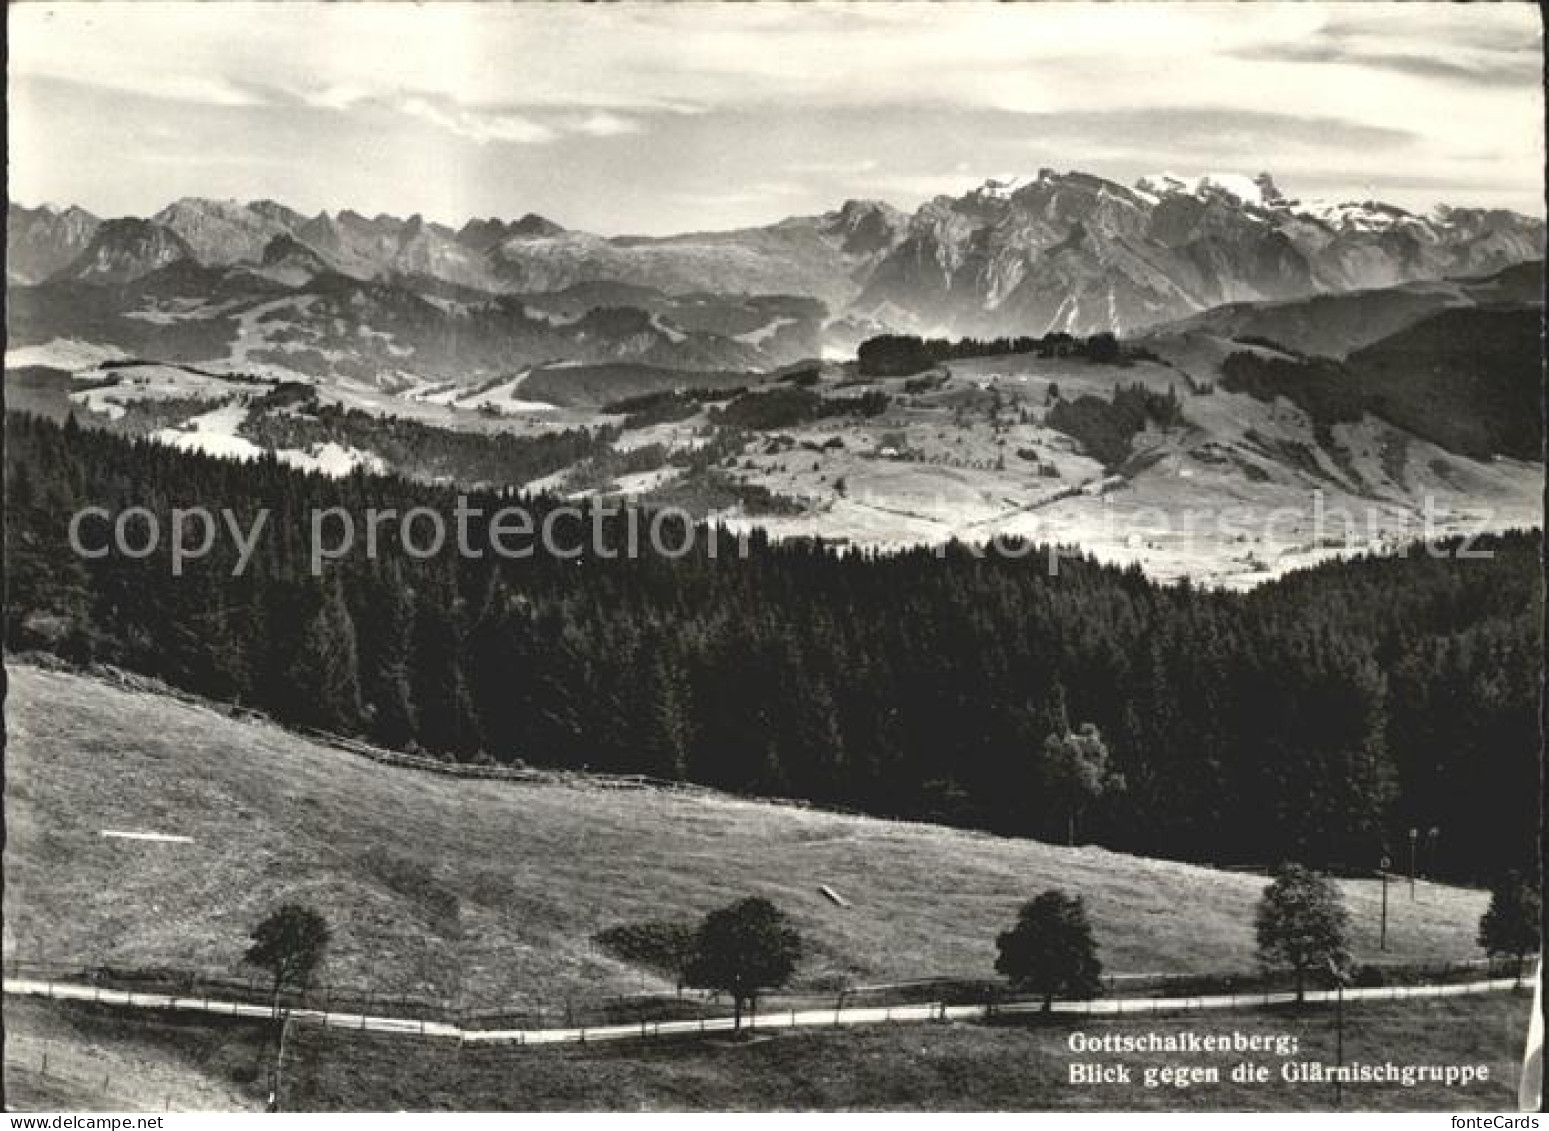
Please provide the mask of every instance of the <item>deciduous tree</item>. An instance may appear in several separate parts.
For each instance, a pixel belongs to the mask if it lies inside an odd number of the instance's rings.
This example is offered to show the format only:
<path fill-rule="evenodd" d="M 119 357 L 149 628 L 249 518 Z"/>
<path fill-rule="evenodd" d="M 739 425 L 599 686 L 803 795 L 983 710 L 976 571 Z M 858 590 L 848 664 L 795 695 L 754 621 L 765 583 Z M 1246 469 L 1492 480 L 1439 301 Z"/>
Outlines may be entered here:
<path fill-rule="evenodd" d="M 1349 969 L 1348 917 L 1340 892 L 1331 880 L 1297 864 L 1287 864 L 1278 869 L 1262 896 L 1256 912 L 1256 934 L 1259 962 L 1267 969 L 1288 968 L 1294 972 L 1298 1002 L 1304 999 L 1306 974 L 1329 967 L 1340 972 Z"/>
<path fill-rule="evenodd" d="M 994 969 L 1009 979 L 1014 989 L 1042 996 L 1044 1013 L 1050 1011 L 1056 995 L 1085 1000 L 1101 993 L 1101 964 L 1082 898 L 1056 889 L 1043 892 L 1021 907 L 1015 926 L 997 936 L 998 957 Z"/>
<path fill-rule="evenodd" d="M 277 1013 L 280 993 L 286 985 L 304 990 L 322 962 L 331 937 L 331 931 L 324 917 L 313 909 L 295 903 L 286 903 L 279 907 L 254 928 L 251 935 L 253 942 L 244 955 L 245 962 L 268 972 L 272 978 L 272 1000 Z"/>
<path fill-rule="evenodd" d="M 802 938 L 779 909 L 762 897 L 750 897 L 709 914 L 696 933 L 691 954 L 684 971 L 688 985 L 729 993 L 734 1001 L 734 1030 L 740 1030 L 744 1006 L 752 1013 L 760 992 L 785 985 L 802 955 Z"/>

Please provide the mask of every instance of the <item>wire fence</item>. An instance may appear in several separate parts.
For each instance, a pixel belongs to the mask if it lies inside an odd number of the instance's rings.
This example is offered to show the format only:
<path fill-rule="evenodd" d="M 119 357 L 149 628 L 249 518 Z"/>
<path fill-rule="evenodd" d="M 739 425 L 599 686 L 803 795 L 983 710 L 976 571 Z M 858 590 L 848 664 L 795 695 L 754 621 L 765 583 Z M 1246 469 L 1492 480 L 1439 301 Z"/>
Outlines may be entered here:
<path fill-rule="evenodd" d="M 172 1008 L 255 1017 L 300 1011 L 329 1025 L 370 1028 L 385 1020 L 406 1032 L 468 1034 L 507 1032 L 604 1032 L 610 1035 L 712 1032 L 733 1025 L 733 1003 L 724 995 L 694 990 L 621 996 L 572 997 L 544 1004 L 459 1001 L 320 983 L 301 991 L 223 972 L 8 961 L 3 964 L 7 983 L 45 996 L 149 1008 Z M 797 989 L 759 995 L 753 1013 L 759 1027 L 818 1025 L 831 1016 L 834 1024 L 874 1021 L 992 1018 L 1042 1012 L 1045 1004 L 1039 996 L 1011 993 L 1003 983 L 970 979 L 936 978 L 829 990 Z M 1116 1016 L 1198 1010 L 1259 1008 L 1297 1001 L 1296 985 L 1289 977 L 1140 974 L 1105 978 L 1102 993 L 1088 1001 L 1055 1001 L 1051 1013 Z M 1374 968 L 1343 991 L 1351 1000 L 1389 1000 L 1472 991 L 1485 984 L 1511 984 L 1532 974 L 1532 964 L 1460 962 Z M 1332 1000 L 1335 990 L 1322 979 L 1307 979 L 1308 1000 Z"/>
<path fill-rule="evenodd" d="M 1204 1011 L 1242 1011 L 1302 1005 L 1293 991 L 1176 998 L 1128 999 L 1042 1002 L 1019 999 L 994 1004 L 952 1006 L 942 1003 L 865 1008 L 836 1006 L 833 1010 L 758 1009 L 738 1021 L 729 1016 L 607 1025 L 582 1025 L 566 1029 L 512 1029 L 468 1028 L 440 1022 L 297 1010 L 273 1016 L 266 1007 L 228 1003 L 212 1005 L 207 1012 L 259 1019 L 298 1021 L 334 1028 L 450 1039 L 459 1044 L 507 1044 L 514 1045 L 581 1044 L 644 1038 L 668 1038 L 725 1033 L 739 1027 L 760 1031 L 901 1023 L 957 1022 L 1020 1023 L 1046 1014 L 1053 1022 L 1072 1017 L 1116 1019 L 1171 1017 Z M 1343 991 L 1346 1002 L 1430 1000 L 1510 990 L 1515 983 L 1505 979 L 1430 986 L 1381 987 Z M 143 1008 L 199 1011 L 198 1000 L 173 1000 L 145 995 L 139 1003 Z M 58 985 L 43 995 L 58 999 L 80 1001 L 80 987 Z M 1307 992 L 1305 1005 L 1326 1005 L 1335 1000 L 1335 991 L 1317 990 Z"/>
<path fill-rule="evenodd" d="M 58 1088 L 72 1094 L 91 1093 L 105 1099 L 115 1093 L 111 1069 L 85 1071 L 62 1055 L 56 1054 L 51 1042 L 45 1041 L 38 1048 L 21 1051 L 14 1047 L 15 1042 L 7 1042 L 5 1069 L 10 1086 L 20 1091 L 24 1088 L 46 1097 Z M 24 1083 L 19 1077 L 24 1075 L 32 1078 Z M 169 1095 L 166 1106 L 170 1111 L 171 1099 Z"/>

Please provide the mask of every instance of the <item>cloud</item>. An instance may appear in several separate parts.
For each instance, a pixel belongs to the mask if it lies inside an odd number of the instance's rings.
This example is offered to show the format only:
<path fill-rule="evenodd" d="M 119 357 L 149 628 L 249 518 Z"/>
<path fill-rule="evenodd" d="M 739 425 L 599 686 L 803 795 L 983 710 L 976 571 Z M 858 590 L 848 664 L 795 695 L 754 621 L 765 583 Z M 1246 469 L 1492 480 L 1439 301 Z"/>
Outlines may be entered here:
<path fill-rule="evenodd" d="M 1028 129 L 1041 138 L 1099 138 L 1102 145 L 1121 146 L 1139 142 L 1187 155 L 1235 150 L 1257 150 L 1268 160 L 1289 146 L 1315 146 L 1321 149 L 1342 148 L 1365 152 L 1397 149 L 1412 143 L 1420 136 L 1412 130 L 1336 117 L 1207 106 L 1172 106 L 1104 109 L 1023 116 Z"/>
<path fill-rule="evenodd" d="M 910 204 L 942 195 L 960 195 L 978 184 L 982 184 L 987 177 L 959 170 L 950 173 L 938 174 L 925 173 L 907 174 L 890 174 L 879 177 L 869 183 L 873 192 L 884 196 L 894 196 Z"/>
<path fill-rule="evenodd" d="M 570 134 L 594 138 L 613 138 L 641 133 L 644 127 L 637 119 L 599 110 L 586 113 L 518 112 L 511 108 L 461 106 L 427 95 L 413 95 L 393 101 L 388 108 L 480 145 L 496 142 L 529 145 L 550 143 Z M 316 98 L 306 100 L 308 105 L 320 106 L 328 104 Z"/>
<path fill-rule="evenodd" d="M 92 75 L 88 84 L 109 90 L 157 100 L 220 108 L 249 108 L 271 105 L 271 97 L 262 85 L 235 81 L 219 76 L 172 71 L 156 72 L 137 70 L 131 63 L 104 74 Z M 76 84 L 82 84 L 82 77 L 67 70 L 52 68 L 38 68 L 30 72 L 37 77 Z"/>
<path fill-rule="evenodd" d="M 1542 96 L 1533 82 L 1542 35 L 1526 4 L 904 4 L 618 5 L 249 3 L 31 3 L 9 8 L 13 146 L 13 176 L 34 195 L 91 197 L 120 208 L 169 188 L 158 153 L 123 140 L 152 125 L 169 127 L 188 147 L 279 156 L 294 165 L 280 175 L 176 176 L 177 191 L 273 196 L 426 211 L 554 210 L 614 231 L 744 224 L 792 210 L 819 211 L 844 195 L 926 196 L 970 186 L 997 169 L 1081 168 L 1121 180 L 1169 166 L 1184 172 L 1268 170 L 1305 183 L 1438 185 L 1437 197 L 1480 183 L 1535 207 L 1542 194 Z M 690 208 L 681 193 L 720 195 L 720 207 Z"/>
<path fill-rule="evenodd" d="M 443 106 L 428 98 L 415 96 L 404 99 L 397 106 L 401 112 L 481 145 L 491 142 L 526 144 L 539 144 L 552 141 L 560 135 L 551 127 L 513 113 Z"/>
<path fill-rule="evenodd" d="M 296 96 L 303 104 L 313 108 L 340 111 L 349 109 L 367 98 L 367 93 L 359 87 L 345 84 L 332 84 L 324 87 L 297 92 Z"/>
<path fill-rule="evenodd" d="M 572 123 L 570 127 L 574 132 L 594 137 L 612 137 L 641 132 L 642 127 L 638 121 L 601 110 L 596 110 Z"/>
<path fill-rule="evenodd" d="M 1542 78 L 1541 39 L 1534 24 L 1518 22 L 1514 4 L 1489 14 L 1507 19 L 1480 19 L 1486 10 L 1461 6 L 1437 4 L 1410 10 L 1423 17 L 1416 21 L 1396 20 L 1378 4 L 1366 10 L 1329 7 L 1334 14 L 1296 40 L 1260 43 L 1228 51 L 1229 56 L 1248 60 L 1356 68 L 1490 88 L 1539 84 Z"/>
<path fill-rule="evenodd" d="M 1456 54 L 1449 58 L 1437 55 L 1357 49 L 1334 42 L 1313 42 L 1302 44 L 1246 49 L 1236 53 L 1236 57 L 1249 60 L 1369 68 L 1422 78 L 1431 78 L 1490 87 L 1506 87 L 1537 84 L 1542 78 L 1541 62 L 1535 57 L 1527 58 L 1514 55 L 1502 57 L 1472 57 Z"/>
<path fill-rule="evenodd" d="M 828 161 L 803 161 L 794 163 L 789 166 L 793 172 L 826 176 L 857 176 L 876 172 L 880 167 L 880 163 L 874 158 Z"/>
<path fill-rule="evenodd" d="M 805 186 L 791 181 L 760 181 L 735 189 L 709 191 L 695 188 L 679 191 L 672 194 L 676 199 L 701 204 L 718 206 L 739 205 L 761 205 L 799 196 L 805 192 Z"/>

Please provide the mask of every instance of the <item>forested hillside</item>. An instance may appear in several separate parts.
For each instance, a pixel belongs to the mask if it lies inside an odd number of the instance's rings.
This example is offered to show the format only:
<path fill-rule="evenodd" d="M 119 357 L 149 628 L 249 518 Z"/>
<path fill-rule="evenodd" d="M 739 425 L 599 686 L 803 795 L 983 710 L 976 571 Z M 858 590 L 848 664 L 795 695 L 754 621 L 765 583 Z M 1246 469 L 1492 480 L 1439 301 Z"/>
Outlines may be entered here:
<path fill-rule="evenodd" d="M 1443 830 L 1432 867 L 1455 876 L 1482 876 L 1532 860 L 1538 806 L 1538 677 L 1541 613 L 1537 534 L 1492 539 L 1493 558 L 1394 557 L 1327 565 L 1239 595 L 1157 585 L 1130 572 L 1064 556 L 1051 577 L 1046 554 L 984 558 L 965 548 L 875 554 L 753 539 L 749 555 L 663 557 L 505 560 L 405 556 L 390 537 L 375 562 L 357 553 L 310 577 L 307 516 L 314 507 L 453 509 L 452 491 L 388 476 L 309 477 L 272 461 L 230 462 L 15 414 L 7 415 L 7 629 L 10 645 L 122 665 L 298 723 L 471 758 L 676 776 L 728 788 L 1063 840 L 1076 808 L 1039 753 L 1050 733 L 1095 723 L 1123 780 L 1079 813 L 1078 837 L 1117 848 L 1215 862 L 1268 862 L 1287 857 L 1370 868 L 1414 826 Z M 148 507 L 166 522 L 172 507 L 231 508 L 246 527 L 261 506 L 272 513 L 245 575 L 234 578 L 231 540 L 174 578 L 165 545 L 144 559 L 78 559 L 65 543 L 69 516 L 84 504 Z M 496 496 L 473 496 L 469 505 L 493 510 Z"/>

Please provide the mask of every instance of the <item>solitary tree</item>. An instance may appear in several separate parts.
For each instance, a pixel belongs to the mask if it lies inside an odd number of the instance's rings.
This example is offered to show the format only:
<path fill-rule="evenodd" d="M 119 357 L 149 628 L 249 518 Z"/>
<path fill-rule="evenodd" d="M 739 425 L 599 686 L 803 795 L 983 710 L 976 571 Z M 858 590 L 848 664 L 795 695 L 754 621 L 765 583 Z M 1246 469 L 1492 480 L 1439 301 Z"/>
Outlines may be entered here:
<path fill-rule="evenodd" d="M 1106 745 L 1094 723 L 1085 723 L 1077 731 L 1057 731 L 1046 736 L 1040 755 L 1041 778 L 1052 799 L 1065 812 L 1068 843 L 1074 844 L 1079 817 L 1091 803 L 1105 794 L 1122 790 L 1125 784 L 1123 776 L 1112 770 Z"/>
<path fill-rule="evenodd" d="M 683 972 L 688 985 L 729 993 L 734 1001 L 734 1030 L 739 1030 L 745 1003 L 751 1016 L 759 992 L 786 984 L 802 954 L 802 939 L 780 910 L 764 898 L 750 897 L 708 914 L 696 933 L 689 959 Z"/>
<path fill-rule="evenodd" d="M 1015 990 L 1041 994 L 1044 1012 L 1050 1012 L 1056 994 L 1083 1000 L 1101 993 L 1101 965 L 1083 901 L 1056 889 L 1045 891 L 1021 907 L 1015 926 L 997 936 L 998 957 L 994 969 L 1009 979 Z"/>
<path fill-rule="evenodd" d="M 252 931 L 253 942 L 243 957 L 246 963 L 269 972 L 273 979 L 272 998 L 274 1011 L 278 1013 L 279 995 L 285 984 L 304 989 L 322 960 L 331 936 L 326 920 L 313 909 L 288 902 L 275 910 Z"/>
<path fill-rule="evenodd" d="M 1294 972 L 1298 1002 L 1303 1001 L 1307 971 L 1329 967 L 1339 972 L 1349 968 L 1348 916 L 1338 889 L 1329 879 L 1294 863 L 1281 866 L 1261 896 L 1256 915 L 1256 933 L 1259 963 L 1267 969 L 1288 968 Z"/>
<path fill-rule="evenodd" d="M 1535 887 L 1518 873 L 1510 871 L 1493 886 L 1489 906 L 1481 918 L 1478 934 L 1478 943 L 1490 956 L 1505 955 L 1515 957 L 1516 975 L 1519 985 L 1526 956 L 1540 948 L 1541 898 Z"/>

